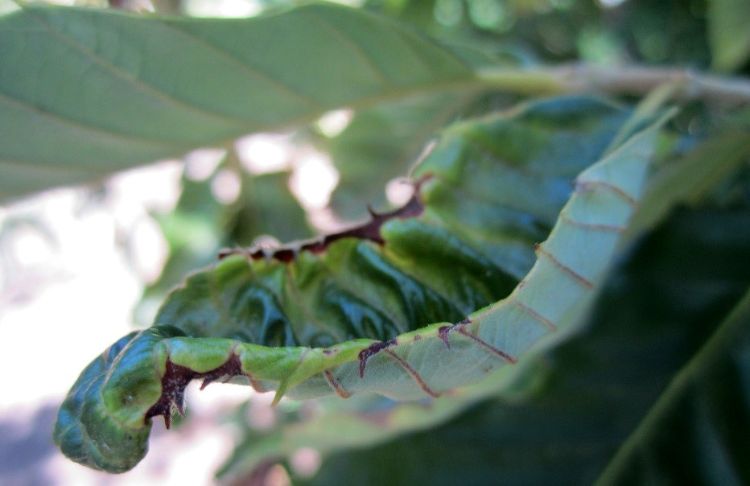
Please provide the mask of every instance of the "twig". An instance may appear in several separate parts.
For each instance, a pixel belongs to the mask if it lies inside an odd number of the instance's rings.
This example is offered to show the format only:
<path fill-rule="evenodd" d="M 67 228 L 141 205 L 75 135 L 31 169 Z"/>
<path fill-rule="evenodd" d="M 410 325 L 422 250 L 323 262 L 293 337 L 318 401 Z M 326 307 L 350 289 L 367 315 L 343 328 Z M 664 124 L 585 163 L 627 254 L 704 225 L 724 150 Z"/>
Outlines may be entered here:
<path fill-rule="evenodd" d="M 733 78 L 699 73 L 683 68 L 675 68 L 632 66 L 607 67 L 578 64 L 566 64 L 561 66 L 520 70 L 488 70 L 480 72 L 480 78 L 489 85 L 496 88 L 527 94 L 557 93 L 598 92 L 613 94 L 643 95 L 664 84 L 672 84 L 676 86 L 675 96 L 681 99 L 703 99 L 735 105 L 750 104 L 750 80 L 743 78 Z"/>

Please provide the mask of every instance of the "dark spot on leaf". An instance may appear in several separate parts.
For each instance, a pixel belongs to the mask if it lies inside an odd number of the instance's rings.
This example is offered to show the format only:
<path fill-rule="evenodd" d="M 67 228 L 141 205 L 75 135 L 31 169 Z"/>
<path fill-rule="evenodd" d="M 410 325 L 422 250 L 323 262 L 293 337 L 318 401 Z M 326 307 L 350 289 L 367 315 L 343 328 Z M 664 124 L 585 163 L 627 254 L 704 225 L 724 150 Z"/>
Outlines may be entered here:
<path fill-rule="evenodd" d="M 439 338 L 443 341 L 448 349 L 450 349 L 450 343 L 448 338 L 448 334 L 451 330 L 453 326 L 441 326 L 438 330 L 438 334 Z"/>
<path fill-rule="evenodd" d="M 237 376 L 243 374 L 240 360 L 238 354 L 232 353 L 226 362 L 215 369 L 202 373 L 196 372 L 189 368 L 175 364 L 168 358 L 166 363 L 165 372 L 161 380 L 162 393 L 159 399 L 146 413 L 144 419 L 147 423 L 153 417 L 159 415 L 164 417 L 166 428 L 170 429 L 172 412 L 176 409 L 180 414 L 184 414 L 184 392 L 186 387 L 193 379 L 204 378 L 201 389 L 205 388 L 210 383 L 220 378 Z"/>
<path fill-rule="evenodd" d="M 289 262 L 293 260 L 296 254 L 294 250 L 287 248 L 283 248 L 273 252 L 272 257 L 282 262 Z"/>
<path fill-rule="evenodd" d="M 472 322 L 470 318 L 467 317 L 460 321 L 455 324 L 447 326 L 443 326 L 438 329 L 438 336 L 445 344 L 448 349 L 450 349 L 450 343 L 448 337 L 449 333 L 459 326 L 469 325 Z"/>
<path fill-rule="evenodd" d="M 334 233 L 310 240 L 294 243 L 274 249 L 259 248 L 253 247 L 245 249 L 239 248 L 221 249 L 217 258 L 222 259 L 232 255 L 243 255 L 250 259 L 255 260 L 263 258 L 271 258 L 284 263 L 292 261 L 299 252 L 306 251 L 316 254 L 325 251 L 333 242 L 346 238 L 354 238 L 372 241 L 382 245 L 384 241 L 380 231 L 383 224 L 393 219 L 405 219 L 420 216 L 425 209 L 419 194 L 421 185 L 430 177 L 426 176 L 414 183 L 415 192 L 409 201 L 402 207 L 389 212 L 377 213 L 369 207 L 370 221 L 343 231 Z"/>
<path fill-rule="evenodd" d="M 359 373 L 361 378 L 363 378 L 366 365 L 369 358 L 383 350 L 392 346 L 397 345 L 397 340 L 398 339 L 394 338 L 387 341 L 378 342 L 373 344 L 367 348 L 361 351 L 358 356 L 359 360 Z"/>

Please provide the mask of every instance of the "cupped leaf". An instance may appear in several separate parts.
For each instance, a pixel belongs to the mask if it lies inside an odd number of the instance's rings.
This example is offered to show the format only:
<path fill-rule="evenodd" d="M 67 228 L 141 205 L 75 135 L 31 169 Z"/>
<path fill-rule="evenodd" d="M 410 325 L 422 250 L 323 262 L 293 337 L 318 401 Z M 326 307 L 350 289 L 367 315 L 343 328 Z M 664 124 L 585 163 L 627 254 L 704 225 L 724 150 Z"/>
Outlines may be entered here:
<path fill-rule="evenodd" d="M 112 472 L 123 472 L 129 470 L 145 456 L 150 427 L 144 427 L 142 417 L 137 416 L 138 410 L 148 407 L 160 397 L 159 371 L 150 359 L 155 344 L 162 339 L 182 334 L 176 329 L 154 328 L 141 332 L 134 332 L 120 339 L 109 348 L 82 373 L 60 409 L 54 431 L 54 438 L 65 454 L 74 461 Z M 105 382 L 118 385 L 104 391 L 103 386 Z M 133 394 L 134 387 L 139 390 Z M 132 415 L 134 409 L 136 416 Z"/>
<path fill-rule="evenodd" d="M 401 426 L 400 415 L 422 410 L 413 432 L 425 416 L 447 408 L 439 402 L 453 400 L 453 396 L 430 404 L 411 404 L 337 412 L 346 430 L 371 436 L 333 437 L 321 426 L 333 423 L 335 415 L 287 425 L 268 437 L 256 437 L 254 443 L 242 442 L 225 470 L 228 478 L 244 478 L 260 462 L 289 458 L 300 448 L 313 447 L 324 455 L 322 467 L 313 478 L 295 478 L 294 484 L 330 484 L 340 477 L 354 477 L 363 485 L 428 483 L 438 485 L 467 484 L 592 484 L 647 415 L 654 404 L 668 395 L 676 374 L 700 352 L 750 286 L 750 204 L 740 208 L 680 210 L 644 240 L 615 268 L 596 303 L 583 333 L 541 357 L 535 370 L 536 382 L 530 393 L 519 396 L 503 390 L 496 397 L 474 406 L 446 424 L 377 444 L 392 435 L 381 431 Z M 623 484 L 711 484 L 710 477 L 698 470 L 715 466 L 717 472 L 726 462 L 713 456 L 719 450 L 741 460 L 734 461 L 738 473 L 742 471 L 744 418 L 749 407 L 740 397 L 749 385 L 736 381 L 748 343 L 738 340 L 718 353 L 722 360 L 737 363 L 733 372 L 720 373 L 690 389 L 689 401 L 677 407 L 686 413 L 669 414 L 676 420 L 651 429 L 652 440 L 636 440 L 637 447 L 628 447 L 632 461 L 620 464 L 618 474 L 603 476 Z M 728 432 L 737 440 L 704 441 L 706 425 L 700 412 L 709 403 L 718 439 Z M 334 449 L 370 446 L 329 454 Z M 721 479 L 713 484 L 732 483 Z"/>
<path fill-rule="evenodd" d="M 30 6 L 0 17 L 0 56 L 10 68 L 0 73 L 0 197 L 11 197 L 50 186 L 85 181 L 130 166 L 180 154 L 192 148 L 220 144 L 249 132 L 277 128 L 313 120 L 331 109 L 344 106 L 358 107 L 417 94 L 477 86 L 473 70 L 454 54 L 392 20 L 357 10 L 327 4 L 305 6 L 278 14 L 246 19 L 200 19 L 129 15 L 118 12 L 88 9 Z"/>
<path fill-rule="evenodd" d="M 240 250 L 214 267 L 194 274 L 166 300 L 152 328 L 132 337 L 135 351 L 118 350 L 118 358 L 104 366 L 99 357 L 74 386 L 63 408 L 82 412 L 67 419 L 73 428 L 86 429 L 92 424 L 85 409 L 73 407 L 82 387 L 93 392 L 86 397 L 100 409 L 111 408 L 111 435 L 131 436 L 133 430 L 149 429 L 151 416 L 162 415 L 168 420 L 174 408 L 181 410 L 183 389 L 191 379 L 202 378 L 208 383 L 224 376 L 247 382 L 259 390 L 277 389 L 277 399 L 284 393 L 300 398 L 336 394 L 345 397 L 362 392 L 375 392 L 398 400 L 435 397 L 458 386 L 471 384 L 501 367 L 509 380 L 519 358 L 533 347 L 539 349 L 557 343 L 576 330 L 603 278 L 642 193 L 660 122 L 626 137 L 613 151 L 607 149 L 628 116 L 619 108 L 589 99 L 567 98 L 524 106 L 511 115 L 456 125 L 447 131 L 437 149 L 418 167 L 415 197 L 401 209 L 378 215 L 358 228 L 285 248 Z M 113 469 L 108 457 L 79 455 L 75 458 L 94 467 Z M 56 436 L 64 451 L 69 447 L 63 435 Z M 544 244 L 534 245 L 555 225 Z"/>
<path fill-rule="evenodd" d="M 491 415 L 483 412 L 481 416 L 502 434 L 528 429 L 524 455 L 534 459 L 527 468 L 550 472 L 551 476 L 593 479 L 676 370 L 721 319 L 728 306 L 750 283 L 750 233 L 744 230 L 750 222 L 748 210 L 701 210 L 681 211 L 647 239 L 624 265 L 618 266 L 586 327 L 594 328 L 582 341 L 556 351 L 513 382 L 512 386 L 503 386 L 501 376 L 453 391 L 450 396 L 430 403 L 402 403 L 373 398 L 355 403 L 330 400 L 319 401 L 311 418 L 287 420 L 269 434 L 249 430 L 219 474 L 239 478 L 251 473 L 260 465 L 290 457 L 299 449 L 310 447 L 327 456 L 340 450 L 372 446 L 388 440 L 388 455 L 408 454 L 394 438 L 441 424 L 473 405 L 494 395 L 501 399 L 488 407 L 508 407 L 508 403 L 518 403 L 517 411 Z M 678 204 L 709 205 L 720 195 L 721 205 L 748 206 L 745 171 L 736 171 L 750 152 L 746 133 L 736 127 L 700 143 L 687 153 L 661 161 L 627 233 L 638 234 L 661 222 Z M 591 380 L 583 414 L 592 419 L 597 415 L 617 414 L 616 426 L 598 426 L 595 439 L 587 432 L 581 450 L 586 452 L 552 459 L 543 455 L 547 447 L 564 447 L 567 439 L 565 424 L 580 420 L 573 417 L 580 402 L 576 400 L 587 380 Z M 314 481 L 324 483 L 331 474 L 354 476 L 354 471 L 341 471 L 361 463 L 365 482 L 381 480 L 393 472 L 369 470 L 373 462 L 388 462 L 377 448 L 374 461 L 353 453 L 354 463 L 347 462 L 343 454 Z M 447 473 L 457 473 L 469 466 L 450 462 L 439 451 L 433 456 L 414 460 L 429 467 L 428 482 L 439 482 Z M 655 92 L 624 125 L 615 141 L 654 115 L 661 94 Z M 532 439 L 533 424 L 553 419 L 560 422 L 559 427 Z M 483 471 L 488 477 L 513 469 L 511 462 L 492 461 L 496 474 Z M 523 482 L 529 473 L 507 473 L 503 482 Z M 639 372 L 649 377 L 645 386 L 635 387 L 630 376 Z M 608 362 L 609 356 L 621 356 L 617 363 L 645 363 L 642 369 Z M 619 396 L 627 393 L 640 397 L 636 403 L 623 402 Z M 624 390 L 612 395 L 600 392 L 602 386 Z M 391 482 L 408 481 L 409 474 L 391 476 Z M 467 444 L 448 444 L 445 449 L 467 449 Z M 660 335 L 676 336 L 658 347 Z M 563 381 L 563 385 L 539 385 L 540 381 Z M 602 444 L 596 448 L 584 443 L 588 440 Z M 572 408 L 561 407 L 566 402 L 576 403 Z M 549 369 L 549 359 L 560 365 Z M 672 290 L 678 280 L 681 293 Z M 543 471 L 536 481 L 545 482 Z M 508 414 L 507 424 L 498 418 Z M 587 363 L 596 363 L 593 369 L 587 369 Z M 596 422 L 609 424 L 608 418 Z M 482 423 L 472 418 L 471 424 Z"/>

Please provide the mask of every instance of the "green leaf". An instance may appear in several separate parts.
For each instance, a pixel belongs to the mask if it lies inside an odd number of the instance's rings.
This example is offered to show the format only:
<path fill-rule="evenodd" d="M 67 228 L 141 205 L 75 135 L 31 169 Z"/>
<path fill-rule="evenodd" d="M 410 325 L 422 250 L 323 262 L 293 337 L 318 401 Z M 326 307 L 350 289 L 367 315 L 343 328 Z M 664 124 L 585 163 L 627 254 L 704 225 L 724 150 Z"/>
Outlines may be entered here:
<path fill-rule="evenodd" d="M 361 485 L 394 484 L 591 484 L 671 383 L 677 372 L 701 350 L 749 288 L 750 276 L 750 204 L 740 208 L 680 210 L 637 247 L 627 260 L 613 270 L 583 333 L 541 358 L 535 371 L 540 381 L 531 394 L 519 397 L 502 392 L 499 397 L 476 406 L 442 426 L 389 441 L 383 444 L 326 456 L 321 469 L 309 484 L 329 484 L 337 478 L 355 476 Z M 664 468 L 665 477 L 623 477 L 623 484 L 664 484 L 708 484 L 707 476 L 693 475 L 693 468 L 711 464 L 715 453 L 684 445 L 693 443 L 691 434 L 704 428 L 698 420 L 689 427 L 662 427 L 656 430 L 668 454 L 694 454 L 671 461 L 659 461 L 653 464 Z M 747 415 L 747 385 L 733 380 L 741 376 L 733 371 L 703 382 L 709 389 L 692 390 L 692 410 L 701 410 L 702 403 L 715 403 L 711 389 L 724 390 L 730 399 L 714 415 L 727 421 Z M 276 447 L 263 456 L 266 438 L 257 439 L 255 453 L 262 460 L 280 460 L 291 455 L 298 447 L 313 447 L 325 453 L 328 443 L 306 436 L 315 429 L 302 422 L 284 427 L 282 445 L 296 445 L 287 449 Z M 393 406 L 347 415 L 347 421 L 357 419 L 390 427 L 402 406 Z M 246 477 L 248 470 L 239 458 L 251 459 L 248 443 L 238 451 L 229 477 Z M 749 347 L 747 340 L 731 346 L 745 351 L 719 355 L 742 366 Z M 725 442 L 713 451 L 733 451 L 731 455 L 741 459 L 745 442 Z M 747 428 L 742 420 L 735 422 L 738 436 Z M 431 414 L 431 408 L 423 405 L 423 414 Z M 717 443 L 708 440 L 701 445 L 711 447 Z"/>
<path fill-rule="evenodd" d="M 389 19 L 348 8 L 328 4 L 305 6 L 279 14 L 247 19 L 195 19 L 129 15 L 120 12 L 88 9 L 30 6 L 0 17 L 0 58 L 13 67 L 0 72 L 0 197 L 8 198 L 51 186 L 87 181 L 124 168 L 183 153 L 197 147 L 220 144 L 249 132 L 274 129 L 313 120 L 329 110 L 345 106 L 358 108 L 418 94 L 479 87 L 471 68 L 449 51 Z"/>
<path fill-rule="evenodd" d="M 713 58 L 713 64 L 716 69 L 730 71 L 740 67 L 750 56 L 750 30 L 748 26 L 750 22 L 750 3 L 744 0 L 710 0 L 709 5 L 709 37 Z"/>
<path fill-rule="evenodd" d="M 182 409 L 184 385 L 198 377 L 208 382 L 229 375 L 263 390 L 277 389 L 277 399 L 285 393 L 297 398 L 374 392 L 397 399 L 431 398 L 459 386 L 472 384 L 499 368 L 503 383 L 510 382 L 517 367 L 510 366 L 528 352 L 552 346 L 576 331 L 603 279 L 642 192 L 660 123 L 652 124 L 605 153 L 627 116 L 622 110 L 590 99 L 564 98 L 523 106 L 510 116 L 495 116 L 476 122 L 459 124 L 446 131 L 441 143 L 414 173 L 423 183 L 408 206 L 389 215 L 379 215 L 357 230 L 291 248 L 249 251 L 191 276 L 164 304 L 153 327 L 127 338 L 110 369 L 103 369 L 100 357 L 73 387 L 57 429 L 78 431 L 56 437 L 64 452 L 72 447 L 77 460 L 107 470 L 121 467 L 121 456 L 111 463 L 98 441 L 83 441 L 91 421 L 86 407 L 95 407 L 94 425 L 106 410 L 113 422 L 108 441 L 150 428 L 150 417 L 162 414 L 168 421 L 174 408 Z M 93 451 L 85 457 L 78 453 L 82 442 Z M 576 177 L 575 190 L 566 205 L 574 175 L 589 166 Z M 552 226 L 547 241 L 534 248 Z"/>

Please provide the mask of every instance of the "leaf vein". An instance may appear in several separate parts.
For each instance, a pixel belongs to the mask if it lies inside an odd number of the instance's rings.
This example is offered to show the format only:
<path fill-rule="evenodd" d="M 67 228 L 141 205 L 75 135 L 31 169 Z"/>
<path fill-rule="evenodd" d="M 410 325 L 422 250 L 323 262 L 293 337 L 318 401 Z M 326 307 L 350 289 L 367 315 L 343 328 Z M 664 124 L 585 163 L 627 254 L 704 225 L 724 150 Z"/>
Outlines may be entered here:
<path fill-rule="evenodd" d="M 540 244 L 535 244 L 535 250 L 537 254 L 546 258 L 564 273 L 585 288 L 589 290 L 593 289 L 594 284 L 579 273 L 570 267 L 561 262 L 555 255 L 548 251 Z"/>
<path fill-rule="evenodd" d="M 237 66 L 249 76 L 255 79 L 263 81 L 273 88 L 286 96 L 290 96 L 307 105 L 319 111 L 323 111 L 326 109 L 313 98 L 293 88 L 286 85 L 279 80 L 273 77 L 257 68 L 250 65 L 238 58 L 230 52 L 209 41 L 172 24 L 160 20 L 161 25 L 189 39 L 194 43 L 202 46 L 217 54 L 226 60 Z"/>
<path fill-rule="evenodd" d="M 165 91 L 145 82 L 99 55 L 67 33 L 57 30 L 45 20 L 36 14 L 32 17 L 46 27 L 47 31 L 64 42 L 107 71 L 114 77 L 124 81 L 138 90 L 175 106 L 240 127 L 247 128 L 248 120 L 235 118 L 227 114 L 207 110 L 193 103 L 174 97 Z"/>
<path fill-rule="evenodd" d="M 420 374 L 407 362 L 401 357 L 389 349 L 385 349 L 384 352 L 388 355 L 406 371 L 420 388 L 428 395 L 434 398 L 440 397 L 440 394 L 431 389 Z"/>
<path fill-rule="evenodd" d="M 338 28 L 330 22 L 316 14 L 308 11 L 306 16 L 308 17 L 339 39 L 363 64 L 367 66 L 370 71 L 375 75 L 382 84 L 393 84 L 383 70 L 374 60 L 362 47 L 347 36 Z"/>
<path fill-rule="evenodd" d="M 12 97 L 6 93 L 0 93 L 0 102 L 50 120 L 55 123 L 65 126 L 69 126 L 83 131 L 90 132 L 97 135 L 132 143 L 133 142 L 144 145 L 178 149 L 182 150 L 184 147 L 175 144 L 176 142 L 152 139 L 137 135 L 105 129 L 97 126 L 86 124 L 78 120 L 55 113 L 33 105 L 26 101 Z"/>

